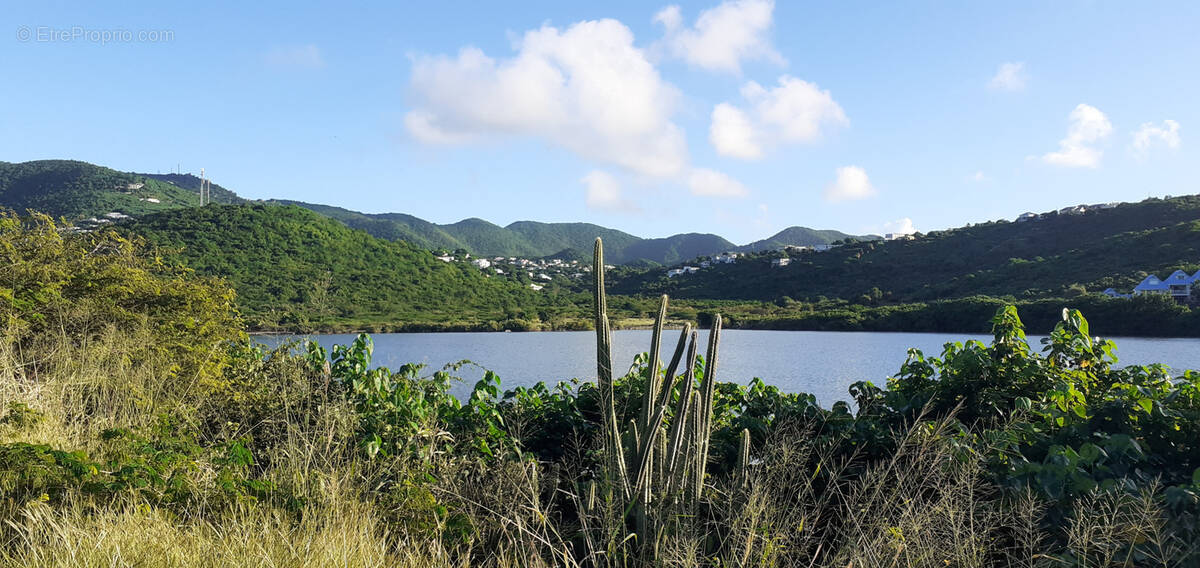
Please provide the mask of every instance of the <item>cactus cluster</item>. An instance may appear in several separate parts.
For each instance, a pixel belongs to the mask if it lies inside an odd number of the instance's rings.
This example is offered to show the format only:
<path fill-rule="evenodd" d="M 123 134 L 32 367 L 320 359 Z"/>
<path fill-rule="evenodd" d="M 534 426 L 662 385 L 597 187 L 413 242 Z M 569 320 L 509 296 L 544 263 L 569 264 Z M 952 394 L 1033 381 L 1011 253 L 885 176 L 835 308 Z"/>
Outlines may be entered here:
<path fill-rule="evenodd" d="M 698 334 L 689 323 L 684 325 L 664 372 L 660 366 L 661 345 L 668 304 L 667 296 L 662 296 L 654 325 L 648 363 L 649 369 L 638 416 L 624 425 L 618 423 L 612 368 L 612 332 L 607 314 L 602 240 L 596 238 L 593 263 L 595 312 L 595 326 L 597 337 L 597 385 L 601 397 L 604 461 L 613 496 L 624 496 L 619 509 L 633 515 L 639 542 L 643 546 L 656 541 L 665 527 L 658 520 L 668 518 L 671 508 L 693 510 L 703 495 L 713 421 L 715 374 L 722 321 L 719 315 L 714 316 L 709 336 L 700 386 L 696 389 Z M 743 432 L 741 452 L 743 471 L 748 459 L 748 432 Z"/>

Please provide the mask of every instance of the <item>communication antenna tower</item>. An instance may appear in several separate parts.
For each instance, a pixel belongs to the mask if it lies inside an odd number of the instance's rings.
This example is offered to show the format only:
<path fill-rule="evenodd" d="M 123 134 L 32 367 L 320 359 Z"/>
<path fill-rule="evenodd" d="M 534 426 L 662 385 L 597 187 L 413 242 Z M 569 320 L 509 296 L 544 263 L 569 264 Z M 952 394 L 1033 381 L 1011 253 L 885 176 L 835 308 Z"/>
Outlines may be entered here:
<path fill-rule="evenodd" d="M 209 181 L 205 178 L 205 172 L 203 168 L 201 168 L 201 182 L 199 191 L 200 193 L 200 205 L 202 206 L 207 203 L 211 203 L 211 189 Z"/>

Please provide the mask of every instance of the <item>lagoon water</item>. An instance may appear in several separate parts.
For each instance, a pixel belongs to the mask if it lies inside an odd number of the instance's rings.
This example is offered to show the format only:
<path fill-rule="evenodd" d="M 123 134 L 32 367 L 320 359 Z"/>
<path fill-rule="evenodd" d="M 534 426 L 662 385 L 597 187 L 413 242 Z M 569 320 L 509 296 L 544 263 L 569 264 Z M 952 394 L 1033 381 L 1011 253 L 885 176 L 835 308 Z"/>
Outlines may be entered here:
<path fill-rule="evenodd" d="M 717 376 L 720 381 L 747 382 L 755 376 L 788 392 L 813 392 L 823 406 L 848 398 L 847 387 L 858 380 L 869 380 L 882 387 L 904 362 L 908 348 L 920 348 L 927 356 L 940 355 L 946 342 L 974 340 L 990 341 L 990 336 L 961 334 L 724 330 L 722 337 Z M 450 363 L 468 359 L 478 366 L 466 366 L 453 373 L 465 380 L 452 391 L 460 397 L 467 393 L 486 368 L 500 375 L 504 389 L 546 381 L 550 383 L 568 379 L 595 380 L 595 336 L 593 332 L 534 332 L 530 333 L 434 333 L 372 334 L 375 345 L 373 365 L 396 368 L 406 363 L 424 363 L 428 374 Z M 1119 365 L 1165 363 L 1178 373 L 1188 369 L 1200 369 L 1200 338 L 1115 338 Z M 626 370 L 636 354 L 649 350 L 650 330 L 626 330 L 614 332 L 614 368 L 618 373 Z M 310 335 L 325 347 L 352 342 L 355 336 L 350 334 Z M 298 336 L 261 335 L 256 338 L 270 346 Z M 674 348 L 678 331 L 664 334 L 664 351 Z M 1029 344 L 1040 351 L 1040 337 L 1029 336 Z"/>

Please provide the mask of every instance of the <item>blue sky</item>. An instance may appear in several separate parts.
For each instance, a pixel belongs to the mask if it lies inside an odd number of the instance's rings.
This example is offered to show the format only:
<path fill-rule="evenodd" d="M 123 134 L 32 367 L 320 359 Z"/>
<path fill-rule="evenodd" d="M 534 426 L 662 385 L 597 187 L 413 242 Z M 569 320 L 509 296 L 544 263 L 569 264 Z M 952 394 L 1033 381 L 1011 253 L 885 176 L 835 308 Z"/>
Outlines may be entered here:
<path fill-rule="evenodd" d="M 307 7 L 292 3 L 120 4 L 21 2 L 7 4 L 0 47 L 0 161 L 71 157 L 130 171 L 207 170 L 215 181 L 250 198 L 283 198 L 333 204 L 370 212 L 404 211 L 440 223 L 478 216 L 503 225 L 518 220 L 594 222 L 644 236 L 713 231 L 742 244 L 795 224 L 857 233 L 945 228 L 1070 205 L 1196 193 L 1200 163 L 1191 134 L 1200 122 L 1200 4 L 1192 2 L 772 2 L 745 0 L 672 4 L 617 2 L 587 6 L 559 2 L 487 3 L 453 2 Z"/>

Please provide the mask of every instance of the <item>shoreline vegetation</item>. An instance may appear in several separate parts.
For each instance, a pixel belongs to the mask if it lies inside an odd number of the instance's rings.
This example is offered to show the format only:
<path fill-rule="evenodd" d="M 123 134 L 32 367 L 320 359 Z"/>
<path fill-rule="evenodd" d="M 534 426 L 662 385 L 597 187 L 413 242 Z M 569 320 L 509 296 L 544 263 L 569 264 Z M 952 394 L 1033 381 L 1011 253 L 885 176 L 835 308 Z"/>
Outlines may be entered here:
<path fill-rule="evenodd" d="M 856 405 L 819 406 L 811 395 L 787 393 L 757 379 L 744 386 L 721 374 L 720 339 L 725 313 L 675 334 L 662 329 L 673 307 L 665 295 L 655 300 L 653 340 L 628 370 L 612 368 L 610 315 L 624 299 L 607 296 L 603 270 L 597 270 L 590 294 L 598 381 L 504 389 L 500 377 L 487 372 L 464 401 L 449 394 L 452 372 L 429 372 L 418 365 L 372 368 L 373 343 L 367 334 L 327 351 L 312 342 L 269 349 L 251 344 L 228 283 L 167 264 L 141 244 L 108 231 L 65 236 L 45 217 L 0 216 L 0 261 L 7 267 L 0 293 L 0 566 L 202 566 L 600 567 L 992 567 L 1191 566 L 1200 559 L 1200 373 L 1171 376 L 1161 365 L 1115 367 L 1114 343 L 1096 338 L 1081 312 L 1066 308 L 1041 346 L 1029 344 L 1016 306 L 1001 306 L 988 316 L 992 340 L 949 343 L 938 357 L 914 350 L 885 388 L 863 381 L 849 387 Z M 593 255 L 603 267 L 600 240 Z"/>

